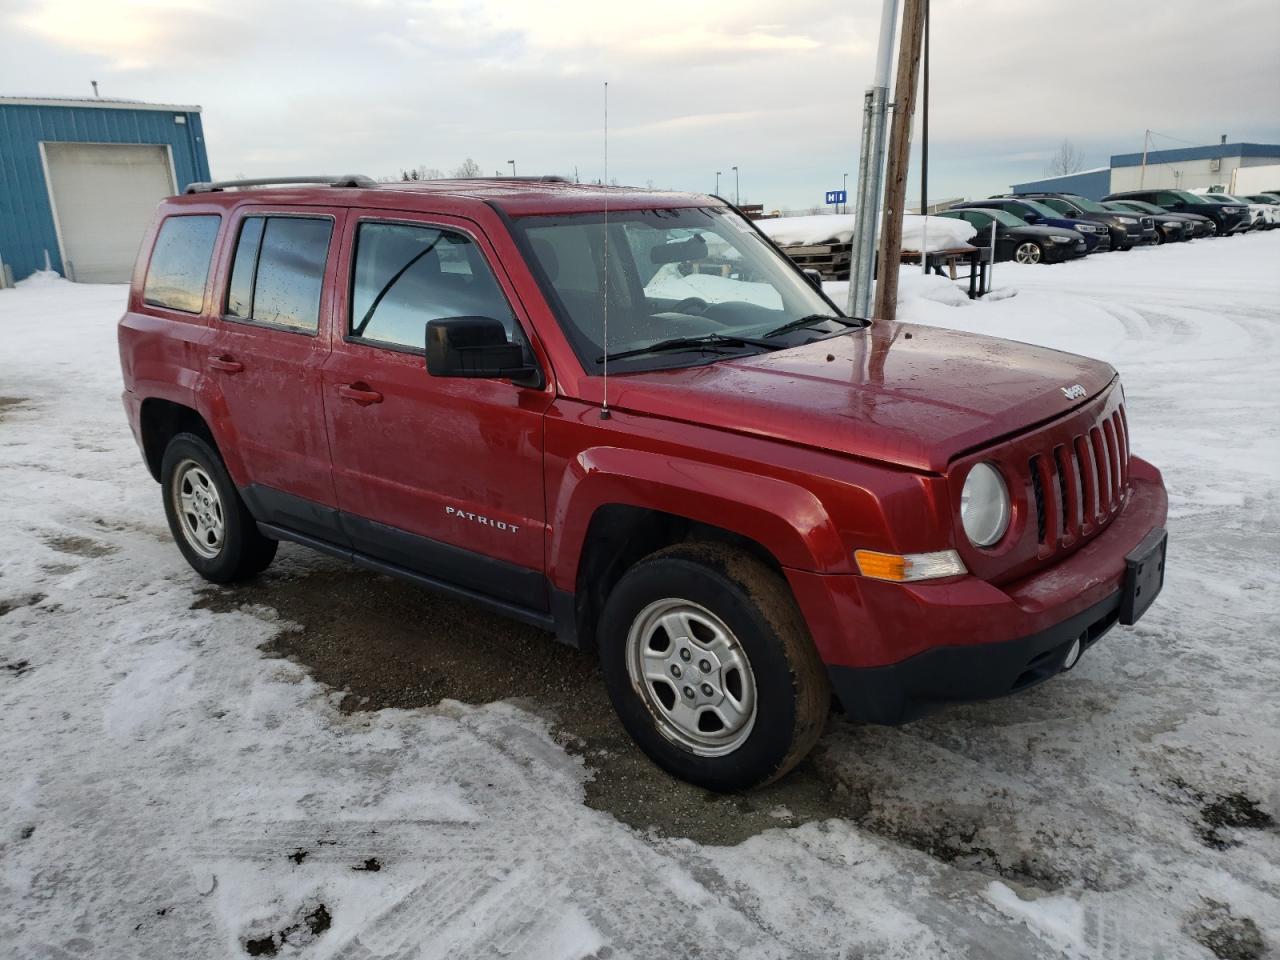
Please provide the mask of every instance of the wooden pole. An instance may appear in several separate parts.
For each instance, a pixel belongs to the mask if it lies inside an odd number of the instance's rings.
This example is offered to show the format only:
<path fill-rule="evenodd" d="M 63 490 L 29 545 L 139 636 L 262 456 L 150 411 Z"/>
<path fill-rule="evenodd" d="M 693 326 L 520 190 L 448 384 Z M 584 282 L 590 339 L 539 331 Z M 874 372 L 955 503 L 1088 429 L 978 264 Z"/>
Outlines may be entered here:
<path fill-rule="evenodd" d="M 919 72 L 924 24 L 924 0 L 905 0 L 894 92 L 894 108 L 889 140 L 884 202 L 878 258 L 879 274 L 875 290 L 874 318 L 895 320 L 902 233 L 902 219 L 904 211 L 911 131 Z"/>

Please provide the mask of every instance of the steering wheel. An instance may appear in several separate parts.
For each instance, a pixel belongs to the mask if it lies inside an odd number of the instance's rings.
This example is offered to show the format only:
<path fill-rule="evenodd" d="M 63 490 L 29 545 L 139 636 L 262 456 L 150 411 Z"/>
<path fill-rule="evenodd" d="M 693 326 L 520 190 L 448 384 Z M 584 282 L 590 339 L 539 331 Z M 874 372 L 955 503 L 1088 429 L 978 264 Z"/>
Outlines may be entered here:
<path fill-rule="evenodd" d="M 702 298 L 695 296 L 690 296 L 679 301 L 670 308 L 671 312 L 684 313 L 692 313 L 696 315 L 701 315 L 706 311 L 709 305 L 707 301 Z"/>

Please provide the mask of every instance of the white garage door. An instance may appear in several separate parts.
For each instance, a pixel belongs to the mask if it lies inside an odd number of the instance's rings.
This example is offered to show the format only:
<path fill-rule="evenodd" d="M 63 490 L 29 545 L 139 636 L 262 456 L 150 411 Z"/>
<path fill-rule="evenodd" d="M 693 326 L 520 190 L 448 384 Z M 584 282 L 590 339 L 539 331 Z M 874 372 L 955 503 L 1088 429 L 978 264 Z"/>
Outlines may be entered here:
<path fill-rule="evenodd" d="M 139 245 L 159 200 L 175 192 L 167 147 L 152 145 L 125 145 L 45 142 L 44 146 L 54 210 L 69 278 L 82 282 L 127 282 L 131 276 Z"/>

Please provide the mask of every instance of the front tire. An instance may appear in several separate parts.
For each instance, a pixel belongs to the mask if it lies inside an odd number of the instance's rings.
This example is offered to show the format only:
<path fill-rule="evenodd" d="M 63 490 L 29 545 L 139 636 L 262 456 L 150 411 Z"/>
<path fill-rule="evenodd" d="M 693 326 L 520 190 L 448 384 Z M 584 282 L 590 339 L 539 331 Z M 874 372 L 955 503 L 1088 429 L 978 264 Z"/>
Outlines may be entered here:
<path fill-rule="evenodd" d="M 1034 264 L 1042 262 L 1044 254 L 1043 249 L 1038 242 L 1031 241 L 1026 241 L 1019 244 L 1015 249 L 1014 260 L 1021 264 Z"/>
<path fill-rule="evenodd" d="M 624 728 L 652 760 L 672 775 L 714 791 L 737 791 L 761 785 L 783 776 L 808 753 L 824 729 L 831 701 L 829 679 L 783 577 L 746 552 L 720 544 L 703 543 L 671 546 L 639 562 L 622 577 L 608 598 L 601 621 L 600 656 L 606 687 Z"/>
<path fill-rule="evenodd" d="M 165 510 L 172 536 L 189 564 L 206 580 L 221 583 L 247 578 L 260 572 L 270 564 L 278 547 L 277 541 L 263 536 L 244 504 L 217 452 L 205 439 L 190 433 L 179 433 L 167 445 L 162 459 L 161 478 Z"/>

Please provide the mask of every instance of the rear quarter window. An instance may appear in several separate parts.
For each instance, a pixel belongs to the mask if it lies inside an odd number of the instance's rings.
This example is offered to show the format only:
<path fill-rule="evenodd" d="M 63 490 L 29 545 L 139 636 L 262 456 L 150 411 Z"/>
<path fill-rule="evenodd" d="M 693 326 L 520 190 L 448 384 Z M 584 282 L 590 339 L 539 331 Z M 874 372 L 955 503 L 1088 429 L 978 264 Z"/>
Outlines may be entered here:
<path fill-rule="evenodd" d="M 194 314 L 202 312 L 211 259 L 221 220 L 218 215 L 186 215 L 169 217 L 163 223 L 156 239 L 148 267 L 143 296 L 147 304 Z"/>

